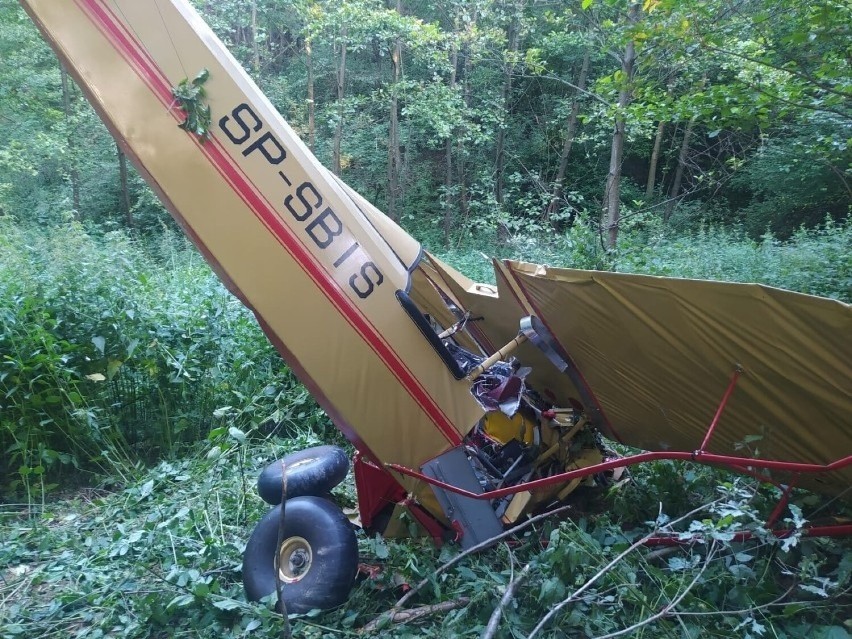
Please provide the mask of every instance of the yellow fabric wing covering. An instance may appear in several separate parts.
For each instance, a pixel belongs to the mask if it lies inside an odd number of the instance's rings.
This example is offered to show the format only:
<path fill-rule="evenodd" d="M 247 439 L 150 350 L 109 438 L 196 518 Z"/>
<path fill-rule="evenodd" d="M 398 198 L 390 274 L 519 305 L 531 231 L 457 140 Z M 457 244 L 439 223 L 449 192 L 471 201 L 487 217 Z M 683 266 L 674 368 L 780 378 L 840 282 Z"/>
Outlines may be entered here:
<path fill-rule="evenodd" d="M 697 450 L 737 366 L 744 370 L 708 446 L 708 452 L 799 462 L 826 464 L 852 454 L 852 308 L 844 303 L 763 286 L 550 268 L 510 261 L 507 265 L 538 314 L 572 358 L 600 402 L 610 436 L 629 445 L 649 450 Z M 852 485 L 852 466 L 830 475 L 802 476 L 797 485 L 838 492 Z M 741 446 L 752 437 L 761 437 L 745 447 Z"/>

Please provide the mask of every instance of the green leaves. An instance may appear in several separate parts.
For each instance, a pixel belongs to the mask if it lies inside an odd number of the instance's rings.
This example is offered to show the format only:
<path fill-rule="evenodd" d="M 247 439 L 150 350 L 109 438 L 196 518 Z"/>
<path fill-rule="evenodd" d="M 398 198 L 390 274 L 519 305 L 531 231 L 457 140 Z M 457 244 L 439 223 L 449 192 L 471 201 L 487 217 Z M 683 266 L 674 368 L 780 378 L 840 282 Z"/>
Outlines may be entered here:
<path fill-rule="evenodd" d="M 139 498 L 144 499 L 149 496 L 153 492 L 154 482 L 153 480 L 149 480 L 142 485 L 139 491 Z"/>
<path fill-rule="evenodd" d="M 10 472 L 2 475 L 0 490 L 13 501 L 38 503 L 60 476 L 67 483 L 69 473 L 83 472 L 87 482 L 93 473 L 116 475 L 123 484 L 138 473 L 138 464 L 152 463 L 204 438 L 213 426 L 225 428 L 212 443 L 229 463 L 229 451 L 246 443 L 254 429 L 265 423 L 286 423 L 293 433 L 314 429 L 336 436 L 323 412 L 283 363 L 248 311 L 229 295 L 195 251 L 180 238 L 166 234 L 150 242 L 132 241 L 122 232 L 89 236 L 77 223 L 40 231 L 21 228 L 7 219 L 0 219 L 0 449 L 6 453 Z"/>
<path fill-rule="evenodd" d="M 104 353 L 105 343 L 105 338 L 101 336 L 94 336 L 91 341 L 101 355 L 105 354 Z"/>
<path fill-rule="evenodd" d="M 191 81 L 187 78 L 181 80 L 177 86 L 172 88 L 172 93 L 185 118 L 178 127 L 199 137 L 202 143 L 208 139 L 211 122 L 211 114 L 210 107 L 205 102 L 207 94 L 204 86 L 210 75 L 208 70 L 204 68 Z"/>

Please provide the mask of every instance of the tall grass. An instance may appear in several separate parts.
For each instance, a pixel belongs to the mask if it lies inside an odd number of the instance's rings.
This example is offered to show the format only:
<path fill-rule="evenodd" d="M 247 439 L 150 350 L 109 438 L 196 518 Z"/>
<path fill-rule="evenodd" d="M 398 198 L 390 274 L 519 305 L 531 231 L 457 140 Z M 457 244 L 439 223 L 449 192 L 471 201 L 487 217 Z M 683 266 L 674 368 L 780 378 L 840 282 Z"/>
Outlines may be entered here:
<path fill-rule="evenodd" d="M 488 257 L 492 255 L 560 267 L 615 271 L 663 276 L 760 283 L 806 293 L 852 302 L 852 218 L 838 223 L 828 218 L 821 227 L 810 229 L 799 229 L 789 240 L 781 242 L 768 233 L 759 241 L 752 240 L 741 228 L 706 227 L 694 232 L 673 232 L 654 219 L 627 229 L 621 233 L 618 249 L 606 251 L 602 248 L 601 239 L 591 224 L 579 218 L 565 233 L 536 237 L 518 235 L 502 247 L 483 241 L 483 246 L 467 245 L 450 249 L 434 248 L 435 254 L 478 281 L 493 282 L 494 277 Z"/>
<path fill-rule="evenodd" d="M 135 472 L 139 462 L 153 461 L 207 436 L 219 414 L 249 425 L 286 418 L 285 397 L 302 394 L 304 421 L 323 422 L 323 416 L 268 343 L 251 314 L 226 291 L 194 249 L 180 237 L 165 231 L 155 241 L 141 242 L 119 232 L 97 235 L 89 233 L 73 222 L 47 231 L 22 228 L 6 220 L 0 227 L 0 446 L 7 454 L 0 458 L 0 477 L 6 478 L 5 492 L 40 494 L 66 481 L 70 470 L 104 472 L 122 479 Z"/>
<path fill-rule="evenodd" d="M 806 293 L 852 302 L 852 218 L 838 224 L 828 218 L 822 226 L 811 229 L 799 229 L 789 240 L 781 242 L 768 233 L 759 241 L 752 241 L 743 231 L 720 228 L 707 228 L 691 234 L 671 235 L 660 233 L 646 235 L 643 241 L 625 241 L 613 260 L 614 270 L 670 276 L 760 283 Z"/>
<path fill-rule="evenodd" d="M 153 239 L 136 240 L 121 232 L 91 233 L 73 221 L 48 230 L 23 227 L 0 217 L 0 451 L 0 492 L 38 496 L 86 472 L 102 473 L 124 481 L 144 464 L 174 454 L 208 435 L 224 423 L 248 430 L 266 423 L 296 422 L 330 436 L 329 422 L 264 337 L 252 315 L 221 285 L 195 250 L 180 236 L 165 229 Z M 800 231 L 784 244 L 768 236 L 758 243 L 733 230 L 707 229 L 691 235 L 674 235 L 657 226 L 637 227 L 623 233 L 619 251 L 604 252 L 592 227 L 578 220 L 564 235 L 546 238 L 517 237 L 505 246 L 466 247 L 438 254 L 480 282 L 494 277 L 486 253 L 560 266 L 605 269 L 674 276 L 760 282 L 848 301 L 852 300 L 852 223 L 826 223 L 822 228 Z"/>

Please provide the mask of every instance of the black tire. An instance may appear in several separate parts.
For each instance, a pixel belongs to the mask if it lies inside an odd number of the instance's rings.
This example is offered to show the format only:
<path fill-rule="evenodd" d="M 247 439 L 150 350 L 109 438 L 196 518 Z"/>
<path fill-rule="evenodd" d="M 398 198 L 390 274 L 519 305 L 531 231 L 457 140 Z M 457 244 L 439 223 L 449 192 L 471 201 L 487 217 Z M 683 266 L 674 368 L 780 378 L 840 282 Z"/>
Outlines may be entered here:
<path fill-rule="evenodd" d="M 289 614 L 306 613 L 313 609 L 328 609 L 340 605 L 346 601 L 354 583 L 358 567 L 358 548 L 354 529 L 342 511 L 330 501 L 316 497 L 307 496 L 287 500 L 281 550 L 289 555 L 281 559 L 283 597 Z M 242 575 L 244 587 L 248 600 L 257 601 L 275 592 L 277 587 L 275 559 L 280 513 L 280 504 L 264 516 L 255 528 L 248 542 L 243 557 Z"/>
<path fill-rule="evenodd" d="M 321 496 L 326 495 L 345 478 L 349 470 L 349 460 L 344 450 L 336 446 L 327 445 L 309 448 L 289 455 L 268 465 L 261 473 L 257 483 L 258 493 L 263 500 L 272 505 L 281 504 L 282 462 L 286 465 L 288 499 L 303 496 Z"/>

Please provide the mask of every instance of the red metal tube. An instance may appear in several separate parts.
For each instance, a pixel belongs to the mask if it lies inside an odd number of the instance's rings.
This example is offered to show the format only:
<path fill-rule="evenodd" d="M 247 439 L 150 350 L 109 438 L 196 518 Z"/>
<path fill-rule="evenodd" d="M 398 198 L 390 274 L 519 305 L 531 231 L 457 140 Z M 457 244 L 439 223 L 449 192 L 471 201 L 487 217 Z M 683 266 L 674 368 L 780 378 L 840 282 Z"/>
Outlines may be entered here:
<path fill-rule="evenodd" d="M 474 499 L 487 500 L 498 498 L 524 491 L 536 489 L 567 482 L 575 478 L 585 477 L 616 468 L 626 467 L 650 461 L 665 460 L 696 461 L 701 463 L 732 467 L 736 470 L 743 467 L 784 471 L 794 473 L 813 474 L 833 471 L 852 465 L 852 454 L 825 465 L 755 459 L 709 453 L 702 454 L 698 460 L 693 452 L 668 451 L 642 453 L 601 463 L 591 466 L 528 482 L 479 494 L 455 486 L 429 477 L 417 471 L 398 464 L 386 464 L 385 467 L 398 473 L 419 479 L 429 484 L 460 495 Z"/>
<path fill-rule="evenodd" d="M 808 527 L 801 529 L 802 535 L 808 537 L 841 537 L 852 536 L 852 525 L 848 524 L 836 524 L 838 525 L 818 526 Z M 645 542 L 644 546 L 676 546 L 698 542 L 704 540 L 700 535 L 692 536 L 682 540 L 677 536 L 662 535 L 658 537 L 652 537 Z M 743 542 L 754 538 L 756 534 L 752 531 L 741 531 L 734 534 L 733 542 Z M 785 538 L 794 534 L 798 530 L 794 528 L 771 530 L 773 536 L 780 538 Z"/>
<path fill-rule="evenodd" d="M 742 371 L 741 367 L 737 366 L 726 390 L 705 435 L 704 439 L 696 453 L 702 455 L 708 445 L 714 431 L 729 400 L 733 393 Z"/>
<path fill-rule="evenodd" d="M 765 527 L 768 528 L 773 527 L 787 506 L 791 492 L 798 480 L 798 476 L 796 476 L 787 486 L 783 492 L 776 506 L 765 523 Z"/>

